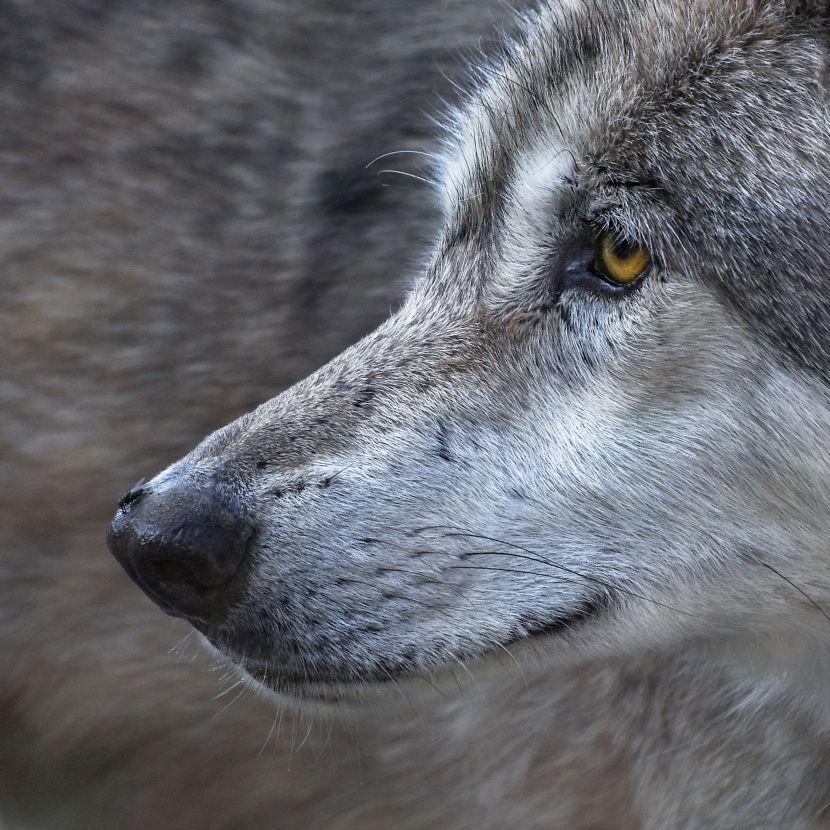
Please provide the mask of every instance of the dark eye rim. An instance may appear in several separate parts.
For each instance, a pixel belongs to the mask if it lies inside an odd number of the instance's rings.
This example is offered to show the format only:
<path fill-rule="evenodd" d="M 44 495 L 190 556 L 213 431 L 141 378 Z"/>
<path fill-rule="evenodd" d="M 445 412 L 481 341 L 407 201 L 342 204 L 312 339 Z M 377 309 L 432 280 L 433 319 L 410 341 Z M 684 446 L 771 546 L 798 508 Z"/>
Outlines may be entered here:
<path fill-rule="evenodd" d="M 628 284 L 621 284 L 610 279 L 596 267 L 592 231 L 593 222 L 586 221 L 558 244 L 559 250 L 544 273 L 548 275 L 544 279 L 549 280 L 554 277 L 553 282 L 548 282 L 552 290 L 551 299 L 544 303 L 544 307 L 551 307 L 559 302 L 563 294 L 573 292 L 577 294 L 584 293 L 606 298 L 610 301 L 623 301 L 627 297 L 635 296 L 661 266 L 659 259 L 651 255 L 649 264 L 639 276 Z M 614 233 L 607 223 L 600 223 L 605 230 Z"/>
<path fill-rule="evenodd" d="M 602 284 L 602 288 L 609 293 L 616 294 L 620 294 L 631 293 L 637 290 L 647 278 L 655 267 L 653 259 L 642 273 L 629 283 L 624 284 L 614 280 L 605 274 L 592 261 L 588 267 L 592 277 Z"/>

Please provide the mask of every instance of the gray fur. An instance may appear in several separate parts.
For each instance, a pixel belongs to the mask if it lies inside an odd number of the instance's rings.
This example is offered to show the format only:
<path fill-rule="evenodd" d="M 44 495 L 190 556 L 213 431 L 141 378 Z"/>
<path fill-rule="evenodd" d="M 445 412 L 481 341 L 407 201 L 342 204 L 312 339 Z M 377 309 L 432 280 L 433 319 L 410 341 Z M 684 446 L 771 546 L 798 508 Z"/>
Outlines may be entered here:
<path fill-rule="evenodd" d="M 500 56 L 482 68 L 478 85 L 454 123 L 437 177 L 446 220 L 430 261 L 398 314 L 310 378 L 213 436 L 145 487 L 158 500 L 216 481 L 256 530 L 235 599 L 223 620 L 196 626 L 265 689 L 332 702 L 425 674 L 440 689 L 466 671 L 474 679 L 507 654 L 541 674 L 552 688 L 569 669 L 604 671 L 618 660 L 677 673 L 660 680 L 626 738 L 632 803 L 643 827 L 818 827 L 828 798 L 826 669 L 830 667 L 826 504 L 830 502 L 830 458 L 822 452 L 830 426 L 826 380 L 830 361 L 824 280 L 829 137 L 824 87 L 824 16 L 811 4 L 594 2 L 542 6 Z M 587 266 L 592 222 L 648 246 L 654 262 L 640 284 L 624 291 L 608 285 Z M 785 728 L 770 744 L 749 736 L 761 711 Z M 510 715 L 478 726 L 491 732 L 493 753 L 516 726 Z M 616 683 L 629 704 L 645 691 L 622 673 Z M 652 752 L 667 718 L 672 734 L 657 764 Z M 512 804 L 508 798 L 493 807 L 506 827 Z M 667 710 L 652 728 L 648 719 L 664 694 Z M 369 404 L 354 407 L 353 391 L 369 389 Z M 553 821 L 553 807 L 533 814 L 532 822 Z M 569 813 L 567 827 L 598 826 Z M 700 727 L 708 718 L 719 723 L 716 736 Z M 706 786 L 709 764 L 721 770 Z"/>
<path fill-rule="evenodd" d="M 349 739 L 334 728 L 331 768 L 301 768 L 301 794 L 292 798 L 281 775 L 233 784 L 242 826 L 516 828 L 816 828 L 830 826 L 827 675 L 830 664 L 830 570 L 827 559 L 830 481 L 827 319 L 822 291 L 827 201 L 826 24 L 819 4 L 698 0 L 690 3 L 575 1 L 542 6 L 500 56 L 482 64 L 468 101 L 453 118 L 436 176 L 445 219 L 429 260 L 399 313 L 315 374 L 212 436 L 144 487 L 158 499 L 187 485 L 217 487 L 256 526 L 254 545 L 234 587 L 241 596 L 222 625 L 202 626 L 208 639 L 289 710 L 292 696 L 338 703 L 358 724 L 361 763 L 348 754 Z M 587 267 L 591 221 L 649 245 L 655 264 L 632 290 L 613 290 Z M 327 713 L 290 741 L 320 750 L 328 744 Z M 226 770 L 245 758 L 244 739 L 227 742 Z M 166 684 L 138 667 L 136 684 Z M 150 804 L 163 802 L 159 787 L 146 787 Z M 185 824 L 199 807 L 178 803 Z M 350 699 L 367 696 L 370 705 L 348 709 Z M 197 789 L 216 801 L 212 780 Z"/>

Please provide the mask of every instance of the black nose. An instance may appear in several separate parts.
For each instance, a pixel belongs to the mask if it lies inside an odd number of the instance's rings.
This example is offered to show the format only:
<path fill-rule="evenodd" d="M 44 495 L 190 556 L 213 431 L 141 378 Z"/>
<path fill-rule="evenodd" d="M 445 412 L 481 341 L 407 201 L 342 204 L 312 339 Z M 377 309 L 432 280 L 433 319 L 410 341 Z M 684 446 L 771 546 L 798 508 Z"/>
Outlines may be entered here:
<path fill-rule="evenodd" d="M 111 551 L 133 580 L 167 613 L 210 624 L 221 623 L 244 590 L 243 562 L 254 528 L 215 485 L 183 485 L 167 486 L 157 491 L 147 487 L 136 487 L 120 499 L 118 511 L 110 527 L 107 540 Z"/>

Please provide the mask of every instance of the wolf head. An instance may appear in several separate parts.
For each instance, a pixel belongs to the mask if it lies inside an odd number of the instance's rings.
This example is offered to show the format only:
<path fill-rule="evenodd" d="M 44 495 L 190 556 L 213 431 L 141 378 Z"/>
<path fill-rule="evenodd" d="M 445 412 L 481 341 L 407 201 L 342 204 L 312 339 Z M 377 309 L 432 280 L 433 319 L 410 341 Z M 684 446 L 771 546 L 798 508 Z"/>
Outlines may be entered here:
<path fill-rule="evenodd" d="M 586 659 L 594 655 L 796 631 L 824 642 L 830 629 L 820 604 L 830 601 L 827 541 L 830 536 L 830 320 L 826 273 L 830 259 L 830 135 L 826 91 L 827 28 L 823 4 L 743 1 L 567 0 L 546 4 L 523 22 L 522 34 L 475 70 L 467 105 L 451 118 L 436 182 L 446 218 L 427 265 L 399 312 L 372 334 L 295 387 L 211 436 L 186 457 L 123 498 L 109 534 L 110 547 L 132 578 L 167 612 L 185 618 L 266 688 L 333 700 L 357 687 L 429 672 L 529 644 L 548 661 Z"/>

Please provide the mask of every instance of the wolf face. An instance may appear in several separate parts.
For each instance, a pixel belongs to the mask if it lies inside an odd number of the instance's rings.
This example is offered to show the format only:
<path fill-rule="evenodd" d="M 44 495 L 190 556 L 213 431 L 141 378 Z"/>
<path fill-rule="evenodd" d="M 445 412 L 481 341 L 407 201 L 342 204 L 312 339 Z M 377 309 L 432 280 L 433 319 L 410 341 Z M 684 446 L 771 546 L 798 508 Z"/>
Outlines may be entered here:
<path fill-rule="evenodd" d="M 450 118 L 445 156 L 434 175 L 446 211 L 442 233 L 402 309 L 370 336 L 288 391 L 211 436 L 179 462 L 124 497 L 109 534 L 110 547 L 130 575 L 165 611 L 186 619 L 266 689 L 333 701 L 365 688 L 528 647 L 551 665 L 704 642 L 719 650 L 739 641 L 819 643 L 826 650 L 828 586 L 830 316 L 822 283 L 827 265 L 830 134 L 825 99 L 825 25 L 817 4 L 765 2 L 586 2 L 549 3 L 524 22 L 523 34 L 479 70 L 465 109 Z"/>

